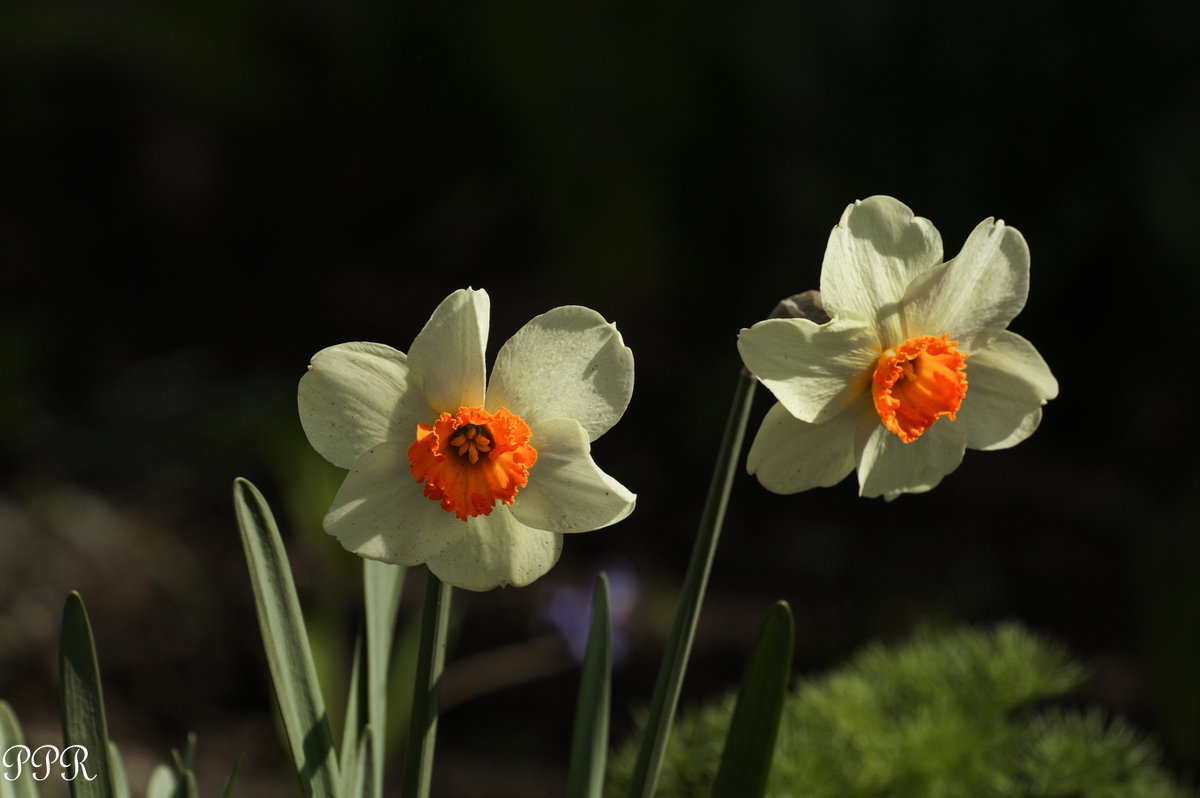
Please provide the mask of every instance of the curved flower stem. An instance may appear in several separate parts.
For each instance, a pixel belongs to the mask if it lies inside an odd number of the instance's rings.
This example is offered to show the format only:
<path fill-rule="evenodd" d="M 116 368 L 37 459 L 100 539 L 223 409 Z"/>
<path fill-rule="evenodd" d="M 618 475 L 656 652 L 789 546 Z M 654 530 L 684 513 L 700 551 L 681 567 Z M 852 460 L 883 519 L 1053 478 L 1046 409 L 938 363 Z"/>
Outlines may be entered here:
<path fill-rule="evenodd" d="M 429 796 L 438 717 L 438 703 L 445 657 L 446 641 L 452 588 L 429 572 L 423 612 L 409 731 L 406 752 L 402 794 L 407 798 L 425 798 Z"/>
<path fill-rule="evenodd" d="M 757 381 L 751 374 L 742 370 L 731 407 L 676 613 L 666 646 L 630 786 L 630 797 L 649 798 L 654 792 L 665 747 L 675 712 L 706 587 L 739 459 Z"/>

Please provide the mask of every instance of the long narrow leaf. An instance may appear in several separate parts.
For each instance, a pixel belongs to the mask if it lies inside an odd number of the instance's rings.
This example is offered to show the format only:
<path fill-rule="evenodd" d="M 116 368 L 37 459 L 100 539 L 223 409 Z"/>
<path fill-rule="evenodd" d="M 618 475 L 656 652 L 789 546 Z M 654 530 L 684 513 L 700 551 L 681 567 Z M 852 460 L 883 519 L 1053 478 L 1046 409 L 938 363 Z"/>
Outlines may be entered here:
<path fill-rule="evenodd" d="M 352 790 L 361 733 L 366 724 L 367 709 L 366 702 L 366 661 L 362 650 L 364 646 L 363 635 L 360 629 L 355 644 L 340 752 L 340 770 L 342 781 L 342 795 L 346 797 L 356 795 Z"/>
<path fill-rule="evenodd" d="M 78 744 L 86 754 L 80 774 L 69 782 L 72 798 L 115 798 L 101 685 L 92 631 L 82 600 L 77 592 L 72 592 L 67 598 L 64 609 L 60 642 L 60 681 L 64 744 L 64 749 Z M 90 781 L 82 771 L 93 777 Z"/>
<path fill-rule="evenodd" d="M 175 798 L 199 798 L 198 786 L 192 766 L 195 757 L 196 735 L 193 733 L 188 735 L 185 751 L 182 755 L 177 751 L 172 751 L 177 773 L 179 780 Z"/>
<path fill-rule="evenodd" d="M 10 705 L 4 701 L 0 701 L 0 757 L 7 757 L 0 760 L 4 776 L 0 780 L 0 798 L 38 798 L 38 792 L 32 776 L 32 772 L 26 764 L 17 769 L 17 758 L 20 752 L 14 746 L 24 745 L 24 737 L 18 721 Z"/>
<path fill-rule="evenodd" d="M 372 798 L 382 798 L 384 764 L 386 755 L 386 738 L 388 691 L 388 678 L 397 616 L 406 568 L 376 561 L 363 559 L 364 594 L 366 622 L 367 721 L 372 729 L 370 738 L 372 769 L 370 783 L 372 787 Z"/>
<path fill-rule="evenodd" d="M 183 789 L 183 798 L 199 798 L 199 791 L 194 771 L 187 769 L 181 776 L 181 781 Z"/>
<path fill-rule="evenodd" d="M 611 689 L 611 631 L 607 577 L 603 572 L 598 575 L 594 590 L 591 621 L 576 711 L 568 779 L 567 798 L 601 798 L 607 756 Z"/>
<path fill-rule="evenodd" d="M 744 674 L 712 793 L 713 798 L 757 798 L 765 794 L 785 697 L 790 679 L 794 639 L 793 617 L 789 605 L 782 601 L 774 605 L 761 626 Z"/>
<path fill-rule="evenodd" d="M 113 775 L 113 785 L 116 798 L 131 798 L 130 790 L 124 764 L 117 745 L 110 740 L 108 748 L 109 752 L 109 762 L 111 766 Z"/>
<path fill-rule="evenodd" d="M 372 762 L 372 742 L 373 736 L 369 725 L 362 730 L 355 758 L 355 768 L 345 798 L 370 798 L 379 788 L 373 783 L 375 767 Z"/>
<path fill-rule="evenodd" d="M 234 766 L 227 779 L 222 794 L 222 798 L 230 798 L 241 763 L 240 757 L 238 761 Z"/>
<path fill-rule="evenodd" d="M 753 376 L 743 372 L 734 395 L 693 549 L 675 617 L 670 631 L 633 772 L 629 795 L 633 798 L 649 798 L 653 795 L 682 685 L 706 588 L 738 462 L 757 382 Z"/>
<path fill-rule="evenodd" d="M 405 798 L 427 798 L 430 794 L 433 761 L 438 723 L 440 690 L 445 657 L 452 587 L 444 583 L 430 572 L 428 578 L 418 651 L 416 677 L 414 681 L 410 729 L 406 747 L 402 793 Z"/>
<path fill-rule="evenodd" d="M 295 766 L 304 794 L 310 798 L 340 798 L 339 768 L 308 639 L 286 554 L 274 519 L 264 498 L 249 481 L 239 478 L 234 482 L 234 502 L 268 663 Z"/>

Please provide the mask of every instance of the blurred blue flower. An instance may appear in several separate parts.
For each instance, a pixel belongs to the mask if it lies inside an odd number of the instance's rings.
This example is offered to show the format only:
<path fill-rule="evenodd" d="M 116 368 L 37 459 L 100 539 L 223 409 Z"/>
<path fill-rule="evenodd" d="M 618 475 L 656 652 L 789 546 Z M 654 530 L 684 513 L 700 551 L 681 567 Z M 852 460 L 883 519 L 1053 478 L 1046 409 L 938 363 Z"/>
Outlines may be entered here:
<path fill-rule="evenodd" d="M 560 635 L 574 659 L 581 663 L 585 656 L 591 619 L 591 608 L 594 578 L 587 588 L 564 584 L 553 589 L 539 612 L 539 619 L 547 623 Z M 604 572 L 608 577 L 610 613 L 612 636 L 611 646 L 613 663 L 618 664 L 624 660 L 630 649 L 628 621 L 637 602 L 639 590 L 637 578 L 632 567 L 622 559 L 604 563 L 595 573 Z"/>

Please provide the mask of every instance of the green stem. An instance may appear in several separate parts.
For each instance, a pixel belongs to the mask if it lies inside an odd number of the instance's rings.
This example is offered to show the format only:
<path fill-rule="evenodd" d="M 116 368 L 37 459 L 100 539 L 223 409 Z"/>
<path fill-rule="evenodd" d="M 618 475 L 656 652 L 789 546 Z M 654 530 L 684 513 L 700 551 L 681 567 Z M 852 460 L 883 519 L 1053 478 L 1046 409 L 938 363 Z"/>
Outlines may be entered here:
<path fill-rule="evenodd" d="M 429 572 L 421 628 L 409 734 L 407 743 L 402 794 L 407 798 L 429 798 L 438 717 L 438 703 L 445 657 L 446 641 L 452 588 Z"/>
<path fill-rule="evenodd" d="M 734 396 L 679 602 L 664 654 L 632 778 L 630 792 L 631 798 L 649 798 L 654 792 L 664 751 L 677 705 L 700 611 L 742 447 L 757 380 L 743 370 Z"/>

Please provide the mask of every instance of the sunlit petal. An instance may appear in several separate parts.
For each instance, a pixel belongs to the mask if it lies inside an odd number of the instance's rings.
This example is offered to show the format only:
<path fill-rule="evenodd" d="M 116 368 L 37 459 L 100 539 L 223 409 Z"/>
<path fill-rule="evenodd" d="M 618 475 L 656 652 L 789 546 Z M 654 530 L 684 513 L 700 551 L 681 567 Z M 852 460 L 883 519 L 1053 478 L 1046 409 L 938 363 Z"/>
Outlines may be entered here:
<path fill-rule="evenodd" d="M 950 334 L 965 352 L 970 353 L 985 346 L 1007 327 L 1024 306 L 1029 288 L 1029 249 L 1018 230 L 988 218 L 977 226 L 956 258 L 918 277 L 909 288 L 904 300 L 905 335 L 910 338 L 922 335 Z"/>
<path fill-rule="evenodd" d="M 821 326 L 807 319 L 768 319 L 742 331 L 738 340 L 738 348 L 747 367 L 796 418 L 813 423 L 821 423 L 837 415 L 867 387 L 871 378 L 871 372 L 880 351 L 872 328 L 859 321 L 837 318 Z"/>
<path fill-rule="evenodd" d="M 967 445 L 971 449 L 992 450 L 1008 448 L 1021 442 L 1035 431 L 1042 417 L 1042 406 L 1057 396 L 1058 385 L 1042 357 L 1027 339 L 1005 330 L 987 348 L 975 353 L 971 358 L 968 372 L 970 387 L 961 409 L 959 419 L 968 428 Z"/>
<path fill-rule="evenodd" d="M 483 405 L 486 376 L 485 357 L 490 306 L 488 294 L 484 290 L 460 289 L 440 303 L 409 349 L 408 362 L 434 416 L 443 411 L 454 412 L 460 408 Z"/>
<path fill-rule="evenodd" d="M 540 529 L 563 533 L 589 531 L 608 526 L 623 519 L 634 509 L 636 498 L 629 490 L 599 468 L 592 459 L 587 434 L 577 421 L 565 418 L 543 422 L 536 427 L 532 441 L 538 452 L 537 462 L 531 470 L 528 483 L 521 491 L 511 510 L 512 515 L 523 524 Z"/>
<path fill-rule="evenodd" d="M 941 263 L 943 255 L 941 236 L 929 220 L 915 216 L 907 206 L 892 197 L 874 196 L 849 205 L 829 237 L 822 268 L 820 290 L 825 309 L 833 318 L 846 314 L 869 322 L 877 328 L 884 349 L 904 340 L 899 308 L 910 282 L 921 273 Z"/>
<path fill-rule="evenodd" d="M 558 561 L 562 548 L 562 535 L 526 526 L 517 521 L 507 507 L 499 507 L 491 515 L 475 518 L 463 525 L 464 534 L 427 562 L 432 573 L 446 583 L 469 590 L 482 591 L 504 586 L 524 586 L 542 576 Z"/>
<path fill-rule="evenodd" d="M 965 451 L 966 429 L 963 425 L 942 420 L 937 422 L 918 439 L 909 443 L 903 441 L 872 418 L 866 416 L 861 419 L 856 435 L 855 447 L 860 495 L 866 497 L 883 496 L 890 501 L 902 493 L 918 493 L 927 491 L 939 484 L 943 477 L 955 470 L 961 462 Z"/>
<path fill-rule="evenodd" d="M 324 349 L 313 357 L 308 371 L 300 380 L 298 391 L 298 406 L 301 423 L 311 444 L 322 456 L 339 467 L 350 468 L 361 453 L 379 442 L 411 435 L 427 411 L 424 398 L 410 380 L 406 355 L 385 345 L 370 343 L 347 343 Z"/>
<path fill-rule="evenodd" d="M 590 440 L 595 440 L 619 420 L 629 403 L 634 383 L 633 356 L 616 327 L 593 310 L 578 306 L 562 306 L 535 317 L 506 342 L 499 352 L 487 390 L 487 409 L 493 412 L 505 406 L 535 428 L 544 420 L 562 418 L 576 419 L 587 432 Z"/>
<path fill-rule="evenodd" d="M 832 486 L 844 479 L 855 467 L 854 438 L 861 413 L 870 411 L 870 405 L 864 393 L 858 402 L 828 422 L 814 425 L 796 418 L 779 402 L 769 409 L 756 435 L 747 458 L 747 469 L 766 488 L 775 493 L 790 494 L 818 487 Z"/>
<path fill-rule="evenodd" d="M 337 537 L 346 549 L 364 557 L 402 565 L 416 565 L 438 555 L 465 534 L 466 524 L 443 510 L 439 504 L 424 497 L 420 485 L 411 477 L 405 443 L 390 441 L 379 444 L 362 454 L 346 477 L 324 519 L 325 531 Z"/>

